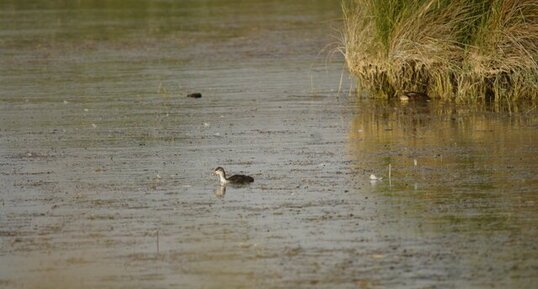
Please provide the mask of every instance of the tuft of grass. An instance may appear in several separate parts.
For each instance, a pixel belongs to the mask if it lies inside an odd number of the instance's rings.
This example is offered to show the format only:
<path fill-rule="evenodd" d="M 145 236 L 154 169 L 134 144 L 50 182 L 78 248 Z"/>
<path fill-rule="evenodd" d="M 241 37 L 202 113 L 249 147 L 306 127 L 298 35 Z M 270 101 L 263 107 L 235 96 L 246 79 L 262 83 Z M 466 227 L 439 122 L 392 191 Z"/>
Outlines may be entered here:
<path fill-rule="evenodd" d="M 344 54 L 349 69 L 358 79 L 361 86 L 372 92 L 374 96 L 389 98 L 406 91 L 417 91 L 435 97 L 463 102 L 517 100 L 523 98 L 538 99 L 538 3 L 534 0 L 345 0 L 343 4 L 344 26 L 342 43 Z"/>

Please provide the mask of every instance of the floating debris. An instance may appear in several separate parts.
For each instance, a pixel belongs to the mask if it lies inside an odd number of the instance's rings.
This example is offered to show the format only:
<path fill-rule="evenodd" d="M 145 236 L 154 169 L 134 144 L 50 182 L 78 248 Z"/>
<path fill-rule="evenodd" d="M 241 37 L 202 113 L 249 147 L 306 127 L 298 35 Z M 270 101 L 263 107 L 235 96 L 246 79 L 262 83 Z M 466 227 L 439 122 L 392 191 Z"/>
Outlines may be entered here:
<path fill-rule="evenodd" d="M 200 93 L 190 93 L 192 94 L 188 94 L 187 97 L 192 98 L 201 98 L 202 96 L 202 94 Z"/>
<path fill-rule="evenodd" d="M 380 254 L 373 254 L 370 256 L 374 259 L 383 259 L 385 256 L 386 255 Z"/>
<path fill-rule="evenodd" d="M 383 177 L 378 177 L 373 174 L 371 174 L 369 178 L 370 180 L 374 181 L 378 181 L 383 179 Z"/>

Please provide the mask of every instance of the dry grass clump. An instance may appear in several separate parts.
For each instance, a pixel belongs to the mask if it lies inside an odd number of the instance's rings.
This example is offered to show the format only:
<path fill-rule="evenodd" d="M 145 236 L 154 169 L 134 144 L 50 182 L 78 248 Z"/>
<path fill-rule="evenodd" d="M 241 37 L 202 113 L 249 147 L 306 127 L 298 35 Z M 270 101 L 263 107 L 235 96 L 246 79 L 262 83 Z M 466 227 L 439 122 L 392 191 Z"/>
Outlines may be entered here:
<path fill-rule="evenodd" d="M 463 101 L 531 99 L 538 98 L 538 3 L 533 0 L 351 0 L 343 4 L 345 26 L 343 35 L 344 53 L 350 71 L 358 77 L 360 84 L 378 96 L 389 98 L 406 91 L 422 92 L 434 97 Z"/>

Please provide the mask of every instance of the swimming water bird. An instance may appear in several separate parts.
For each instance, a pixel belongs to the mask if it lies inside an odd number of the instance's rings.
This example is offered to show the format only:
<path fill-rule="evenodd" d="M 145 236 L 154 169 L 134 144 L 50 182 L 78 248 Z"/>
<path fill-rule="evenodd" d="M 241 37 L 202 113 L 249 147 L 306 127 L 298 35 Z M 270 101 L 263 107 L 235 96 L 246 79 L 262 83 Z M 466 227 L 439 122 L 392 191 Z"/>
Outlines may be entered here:
<path fill-rule="evenodd" d="M 400 96 L 400 100 L 403 101 L 430 101 L 430 97 L 427 94 L 419 92 L 405 92 L 401 95 Z"/>
<path fill-rule="evenodd" d="M 240 185 L 243 184 L 247 184 L 253 182 L 254 180 L 252 177 L 244 175 L 234 175 L 230 177 L 227 178 L 224 170 L 222 167 L 218 167 L 214 170 L 214 174 L 219 176 L 220 182 L 221 185 L 232 184 L 236 184 Z"/>

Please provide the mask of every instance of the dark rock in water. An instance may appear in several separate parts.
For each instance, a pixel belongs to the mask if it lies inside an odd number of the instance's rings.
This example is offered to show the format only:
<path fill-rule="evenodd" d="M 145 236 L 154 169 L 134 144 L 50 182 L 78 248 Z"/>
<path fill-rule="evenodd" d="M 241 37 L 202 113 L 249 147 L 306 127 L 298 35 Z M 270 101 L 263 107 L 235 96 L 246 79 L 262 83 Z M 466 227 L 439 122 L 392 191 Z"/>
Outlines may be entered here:
<path fill-rule="evenodd" d="M 201 98 L 202 96 L 202 94 L 200 93 L 190 93 L 192 94 L 188 94 L 187 97 L 194 98 Z"/>

